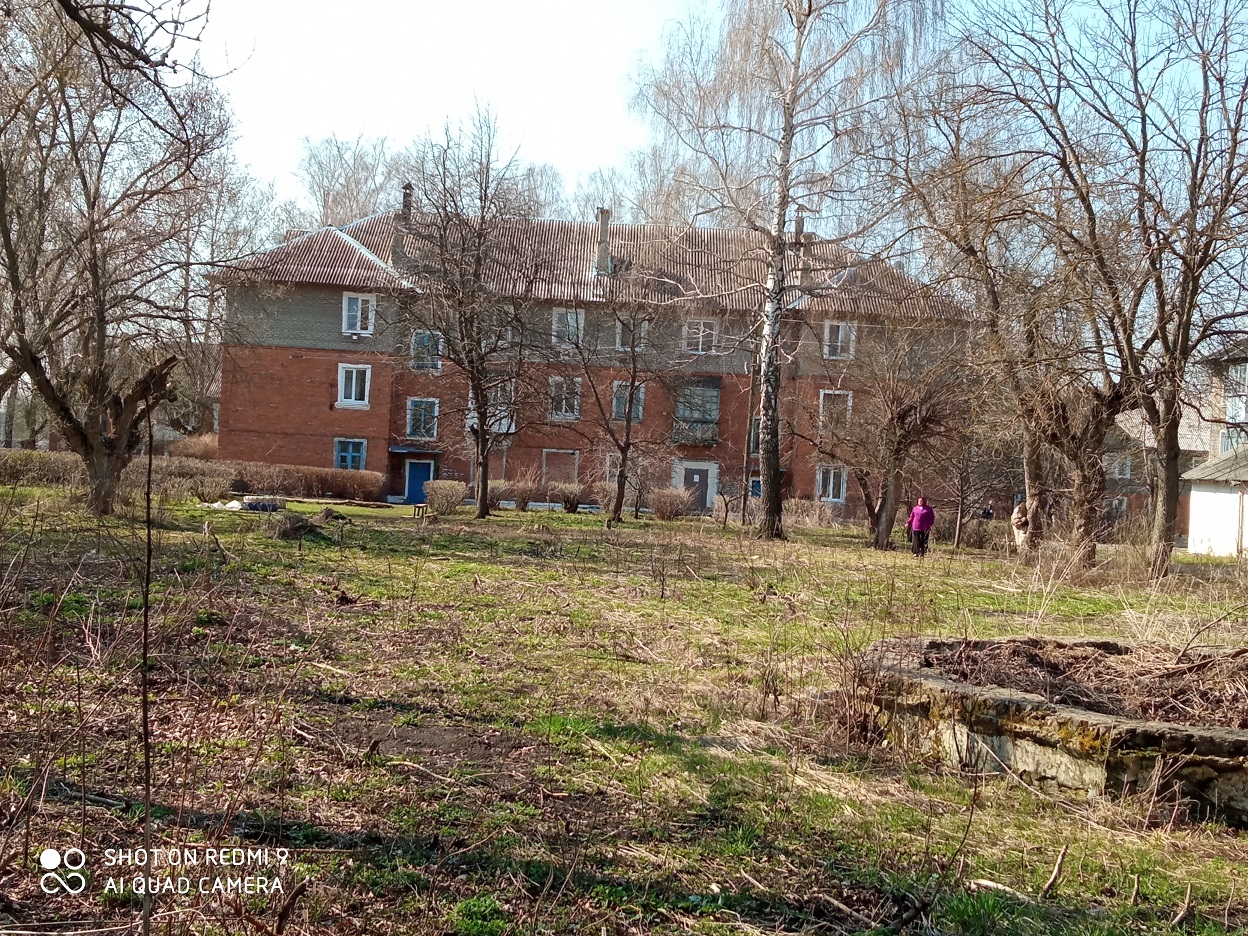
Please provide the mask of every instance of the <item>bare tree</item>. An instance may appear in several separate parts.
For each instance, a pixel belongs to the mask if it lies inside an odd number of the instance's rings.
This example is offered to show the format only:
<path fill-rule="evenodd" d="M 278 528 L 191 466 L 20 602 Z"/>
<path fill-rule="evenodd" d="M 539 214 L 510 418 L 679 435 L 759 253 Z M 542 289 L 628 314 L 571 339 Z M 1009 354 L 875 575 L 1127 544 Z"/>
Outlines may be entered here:
<path fill-rule="evenodd" d="M 367 140 L 361 135 L 354 140 L 344 140 L 333 136 L 314 142 L 307 138 L 303 140 L 304 153 L 300 161 L 299 176 L 314 207 L 312 213 L 306 216 L 307 226 L 341 225 L 376 213 L 396 200 L 401 164 L 400 158 L 391 151 L 386 138 Z"/>
<path fill-rule="evenodd" d="M 829 389 L 822 390 L 814 410 L 799 413 L 792 430 L 795 436 L 807 439 L 824 459 L 849 466 L 863 501 L 874 549 L 889 549 L 906 471 L 921 454 L 929 457 L 951 438 L 969 414 L 972 391 L 967 355 L 968 329 L 964 323 L 931 320 L 911 323 L 859 324 L 854 331 L 852 356 L 834 356 L 823 361 L 824 379 Z"/>
<path fill-rule="evenodd" d="M 534 290 L 547 273 L 541 249 L 523 234 L 540 200 L 529 186 L 524 165 L 499 155 L 496 124 L 488 114 L 479 113 L 465 130 L 447 127 L 443 136 L 419 142 L 409 151 L 414 180 L 405 187 L 404 207 L 403 272 L 410 288 L 398 295 L 403 322 L 412 328 L 413 340 L 437 348 L 433 352 L 449 363 L 464 383 L 467 398 L 463 410 L 472 452 L 477 517 L 487 517 L 491 452 L 514 435 L 534 399 L 546 400 L 546 393 L 530 392 L 536 378 L 531 368 L 522 366 L 533 337 L 528 326 Z"/>
<path fill-rule="evenodd" d="M 865 97 L 874 77 L 898 63 L 898 52 L 907 47 L 897 19 L 903 11 L 920 11 L 923 5 L 902 0 L 729 0 L 717 26 L 693 21 L 671 33 L 662 65 L 643 74 L 639 98 L 669 142 L 681 151 L 682 188 L 695 194 L 696 214 L 688 220 L 710 219 L 747 227 L 762 235 L 765 244 L 759 333 L 761 513 L 760 532 L 767 537 L 783 537 L 780 458 L 781 322 L 797 294 L 790 280 L 792 236 L 788 222 L 796 206 L 847 216 L 849 162 L 842 142 L 862 131 Z M 912 16 L 907 24 L 912 34 L 921 22 Z"/>
<path fill-rule="evenodd" d="M 1030 0 L 977 6 L 963 31 L 969 67 L 963 97 L 993 116 L 1001 128 L 977 160 L 994 164 L 997 177 L 1012 176 L 1016 225 L 1025 243 L 1044 244 L 1048 269 L 1063 272 L 1065 297 L 1050 296 L 1047 305 L 1064 314 L 1036 324 L 1054 338 L 1050 326 L 1076 328 L 1085 343 L 1078 359 L 1087 364 L 1105 408 L 1141 407 L 1154 433 L 1157 482 L 1152 533 L 1152 573 L 1165 574 L 1175 537 L 1181 455 L 1179 424 L 1190 365 L 1203 347 L 1226 331 L 1241 327 L 1248 223 L 1241 206 L 1248 200 L 1248 116 L 1248 5 L 1240 0 L 1123 0 L 1112 5 Z M 1086 476 L 1095 487 L 1100 470 L 1089 455 L 1067 451 L 1075 480 Z M 1082 441 L 1098 453 L 1106 411 L 1090 417 Z M 1091 510 L 1090 497 L 1075 513 Z"/>
<path fill-rule="evenodd" d="M 89 507 L 98 514 L 110 513 L 119 474 L 141 445 L 140 427 L 154 407 L 175 395 L 169 377 L 178 358 L 153 359 L 167 328 L 180 312 L 168 303 L 163 281 L 184 262 L 180 246 L 186 219 L 181 209 L 199 183 L 198 170 L 226 143 L 228 120 L 211 87 L 194 77 L 174 88 L 139 70 L 118 70 L 101 84 L 98 59 L 51 6 L 19 2 L 1 22 L 7 64 L 0 81 L 0 340 L 9 362 L 26 376 L 69 448 L 83 459 L 90 483 Z"/>

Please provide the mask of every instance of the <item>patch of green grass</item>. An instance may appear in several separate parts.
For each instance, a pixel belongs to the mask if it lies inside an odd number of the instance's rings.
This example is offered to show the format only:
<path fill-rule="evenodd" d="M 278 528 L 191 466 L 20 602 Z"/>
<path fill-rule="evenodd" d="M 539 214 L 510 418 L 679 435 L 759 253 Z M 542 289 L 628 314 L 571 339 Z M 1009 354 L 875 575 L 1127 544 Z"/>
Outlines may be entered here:
<path fill-rule="evenodd" d="M 456 936 L 500 936 L 510 921 L 510 916 L 503 908 L 495 896 L 488 894 L 463 900 L 456 904 L 452 913 L 453 930 Z"/>

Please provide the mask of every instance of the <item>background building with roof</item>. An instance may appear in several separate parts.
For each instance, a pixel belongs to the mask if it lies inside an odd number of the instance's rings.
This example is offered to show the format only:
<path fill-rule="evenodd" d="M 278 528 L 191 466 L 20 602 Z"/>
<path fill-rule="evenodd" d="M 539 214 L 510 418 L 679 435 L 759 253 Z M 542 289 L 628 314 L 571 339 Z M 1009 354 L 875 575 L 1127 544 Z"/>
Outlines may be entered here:
<path fill-rule="evenodd" d="M 1184 473 L 1183 478 L 1191 486 L 1188 548 L 1191 553 L 1228 557 L 1243 558 L 1248 547 L 1246 520 L 1248 516 L 1248 446 L 1239 446 Z"/>
<path fill-rule="evenodd" d="M 766 243 L 749 231 L 613 223 L 604 209 L 595 222 L 536 220 L 506 222 L 497 232 L 496 261 L 484 275 L 498 295 L 524 297 L 517 335 L 530 394 L 515 393 L 508 436 L 491 458 L 491 478 L 535 477 L 546 486 L 558 481 L 605 482 L 613 468 L 602 420 L 594 421 L 592 401 L 610 400 L 608 419 L 633 419 L 638 458 L 653 483 L 692 488 L 696 507 L 709 510 L 718 494 L 756 482 L 756 394 L 752 372 L 757 318 L 764 298 Z M 226 337 L 222 359 L 219 454 L 224 458 L 368 469 L 384 473 L 392 499 L 423 501 L 423 482 L 433 477 L 471 480 L 472 464 L 465 446 L 467 384 L 439 353 L 439 337 L 413 320 L 410 309 L 418 303 L 422 241 L 437 236 L 435 223 L 404 209 L 313 232 L 292 232 L 284 243 L 239 266 L 228 279 Z M 885 262 L 861 257 L 843 247 L 799 231 L 794 240 L 792 277 L 796 285 L 786 325 L 782 423 L 789 429 L 828 419 L 852 421 L 856 394 L 870 392 L 856 378 L 856 357 L 863 341 L 867 329 L 966 329 L 966 317 L 957 307 Z M 820 452 L 810 433 L 782 432 L 785 496 L 815 498 L 850 513 L 850 470 Z M 643 390 L 627 414 L 616 400 L 630 343 L 620 309 L 641 306 L 650 311 L 634 343 L 647 351 Z"/>

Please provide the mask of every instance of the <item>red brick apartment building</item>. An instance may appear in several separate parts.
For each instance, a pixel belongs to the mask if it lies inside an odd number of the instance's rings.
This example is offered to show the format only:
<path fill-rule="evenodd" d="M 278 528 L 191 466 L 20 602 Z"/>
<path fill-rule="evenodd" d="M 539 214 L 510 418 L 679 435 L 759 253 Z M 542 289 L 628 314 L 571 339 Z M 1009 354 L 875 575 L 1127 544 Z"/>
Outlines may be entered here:
<path fill-rule="evenodd" d="M 532 393 L 512 400 L 507 434 L 492 456 L 491 479 L 536 476 L 545 484 L 573 480 L 592 486 L 612 477 L 614 448 L 606 442 L 608 422 L 623 423 L 629 349 L 642 348 L 647 358 L 632 411 L 635 457 L 651 483 L 693 488 L 696 507 L 710 509 L 718 492 L 756 481 L 756 388 L 752 388 L 753 330 L 763 298 L 766 253 L 762 239 L 746 231 L 613 224 L 602 209 L 596 223 L 538 220 L 512 224 L 506 249 L 543 257 L 543 273 L 526 284 L 520 368 Z M 439 355 L 439 337 L 404 314 L 405 303 L 420 304 L 404 275 L 421 222 L 408 212 L 389 211 L 339 227 L 292 234 L 284 244 L 255 257 L 230 282 L 221 392 L 219 452 L 223 458 L 382 471 L 392 501 L 423 502 L 423 482 L 433 477 L 471 480 L 472 462 L 465 417 L 468 396 L 463 374 Z M 858 379 L 860 348 L 886 346 L 892 329 L 950 327 L 952 305 L 931 298 L 918 283 L 882 261 L 865 259 L 808 233 L 795 235 L 791 278 L 798 284 L 785 327 L 782 453 L 786 496 L 820 500 L 857 514 L 847 466 L 819 454 L 819 427 L 827 420 L 850 424 L 864 388 Z M 620 313 L 622 299 L 646 310 L 640 325 Z"/>

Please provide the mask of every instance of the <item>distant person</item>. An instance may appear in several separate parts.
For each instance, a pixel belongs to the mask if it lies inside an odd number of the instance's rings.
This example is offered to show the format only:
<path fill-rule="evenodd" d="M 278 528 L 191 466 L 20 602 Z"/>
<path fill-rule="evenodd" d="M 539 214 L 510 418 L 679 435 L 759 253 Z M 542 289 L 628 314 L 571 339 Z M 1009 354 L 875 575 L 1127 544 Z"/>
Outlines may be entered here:
<path fill-rule="evenodd" d="M 921 496 L 911 511 L 907 520 L 906 527 L 909 532 L 913 554 L 917 557 L 924 556 L 927 552 L 930 533 L 935 521 L 934 511 L 928 504 L 926 498 Z"/>
<path fill-rule="evenodd" d="M 1020 501 L 1016 506 L 1011 517 L 1011 525 L 1013 529 L 1016 546 L 1022 548 L 1025 542 L 1029 527 L 1029 518 L 1026 501 Z"/>
<path fill-rule="evenodd" d="M 981 518 L 986 521 L 990 521 L 994 519 L 994 509 L 992 504 L 987 504 L 983 509 L 981 513 Z"/>

